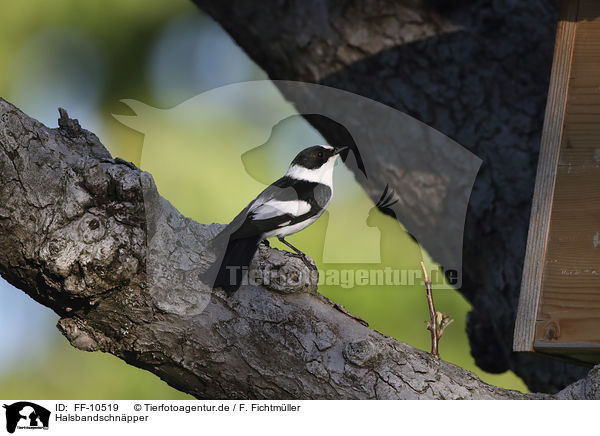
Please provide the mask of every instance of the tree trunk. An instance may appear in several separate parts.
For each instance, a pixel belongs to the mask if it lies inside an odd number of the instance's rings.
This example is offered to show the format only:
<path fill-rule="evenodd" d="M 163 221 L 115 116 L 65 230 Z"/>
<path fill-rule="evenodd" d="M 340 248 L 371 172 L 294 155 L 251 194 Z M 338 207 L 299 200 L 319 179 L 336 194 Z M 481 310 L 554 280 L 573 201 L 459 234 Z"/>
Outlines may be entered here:
<path fill-rule="evenodd" d="M 264 2 L 193 0 L 223 26 L 237 42 L 272 78 L 320 83 L 368 97 L 411 115 L 452 138 L 483 160 L 471 197 L 465 223 L 462 292 L 473 306 L 467 328 L 472 352 L 478 366 L 487 371 L 497 373 L 512 369 L 534 391 L 555 392 L 585 374 L 585 367 L 533 355 L 512 353 L 512 342 L 540 139 L 552 57 L 558 2 L 542 0 L 519 2 L 508 0 L 435 1 L 415 0 L 359 0 L 350 2 L 339 0 Z M 390 163 L 381 159 L 375 162 L 375 176 L 367 179 L 356 177 L 372 198 L 377 200 L 383 182 L 399 190 L 405 181 L 385 167 Z M 402 216 L 402 222 L 411 233 L 424 233 L 423 225 L 430 217 L 427 210 L 412 204 L 413 214 Z M 387 143 L 368 143 L 360 150 L 364 155 L 383 156 L 390 151 Z M 324 125 L 316 125 L 327 139 L 335 139 L 336 133 Z M 435 254 L 437 248 L 425 242 L 423 246 Z M 387 174 L 383 181 L 378 174 Z"/>

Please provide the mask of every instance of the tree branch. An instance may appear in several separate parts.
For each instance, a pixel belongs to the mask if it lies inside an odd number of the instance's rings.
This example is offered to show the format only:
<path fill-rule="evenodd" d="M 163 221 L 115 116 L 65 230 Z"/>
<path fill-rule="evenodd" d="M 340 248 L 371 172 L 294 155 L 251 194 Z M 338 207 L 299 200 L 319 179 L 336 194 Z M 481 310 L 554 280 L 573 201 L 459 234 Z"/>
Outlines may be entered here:
<path fill-rule="evenodd" d="M 95 135 L 78 127 L 61 112 L 61 128 L 51 130 L 0 98 L 0 273 L 6 280 L 61 316 L 57 326 L 73 346 L 82 350 L 108 352 L 137 367 L 151 371 L 176 388 L 200 398 L 368 398 L 389 399 L 412 398 L 552 398 L 546 395 L 525 394 L 490 386 L 469 372 L 365 327 L 317 293 L 301 260 L 262 246 L 252 267 L 298 278 L 296 285 L 246 286 L 229 299 L 221 291 L 212 291 L 197 278 L 213 259 L 207 243 L 222 226 L 203 225 L 181 215 L 168 201 L 158 195 L 151 176 L 129 163 L 111 157 Z M 574 384 L 560 397 L 600 399 L 599 370 L 595 368 L 587 379 Z"/>

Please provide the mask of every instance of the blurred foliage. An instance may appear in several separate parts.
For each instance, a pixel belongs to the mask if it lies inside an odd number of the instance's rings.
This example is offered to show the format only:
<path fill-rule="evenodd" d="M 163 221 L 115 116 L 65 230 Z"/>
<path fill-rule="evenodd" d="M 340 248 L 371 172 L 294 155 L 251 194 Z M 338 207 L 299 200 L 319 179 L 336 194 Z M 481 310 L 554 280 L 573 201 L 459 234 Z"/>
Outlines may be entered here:
<path fill-rule="evenodd" d="M 194 398 L 170 387 L 156 376 L 152 374 L 129 365 L 111 355 L 98 352 L 90 353 L 82 352 L 70 346 L 64 338 L 57 338 L 47 354 L 20 364 L 0 379 L 0 397 L 4 399 L 125 399 L 192 399 Z"/>
<path fill-rule="evenodd" d="M 17 2 L 2 2 L 0 9 L 3 19 L 0 28 L 0 54 L 3 59 L 11 59 L 17 56 L 18 51 L 34 36 L 48 29 L 66 29 L 96 42 L 102 51 L 108 58 L 108 78 L 104 92 L 103 104 L 107 107 L 115 104 L 115 96 L 131 96 L 144 97 L 151 102 L 152 97 L 145 80 L 148 57 L 157 36 L 168 21 L 182 13 L 199 13 L 187 0 L 159 0 L 150 2 L 142 0 L 88 0 L 84 1 L 68 0 L 26 0 Z M 11 81 L 23 71 L 14 71 L 12 62 L 3 62 L 3 71 L 0 77 L 0 95 L 7 95 L 10 89 Z"/>
<path fill-rule="evenodd" d="M 262 138 L 255 124 L 258 111 L 252 108 L 244 113 L 233 113 L 216 105 L 202 109 L 191 105 L 183 118 L 152 107 L 161 104 L 148 82 L 149 61 L 161 32 L 181 15 L 198 17 L 199 23 L 208 23 L 189 1 L 91 0 L 80 2 L 75 0 L 3 2 L 0 12 L 6 18 L 0 30 L 0 59 L 6 60 L 0 73 L 0 96 L 13 98 L 14 104 L 21 104 L 13 84 L 27 67 L 9 60 L 19 58 L 19 52 L 31 38 L 47 29 L 69 29 L 89 39 L 103 54 L 105 71 L 96 108 L 101 122 L 99 136 L 114 154 L 134 162 L 153 174 L 160 192 L 186 215 L 205 223 L 228 221 L 264 187 L 264 181 L 278 178 L 298 149 L 319 141 L 320 136 L 300 120 L 293 120 L 272 134 L 281 147 L 266 156 L 249 156 L 245 163 L 238 157 L 268 138 Z M 165 384 L 152 374 L 132 367 L 109 355 L 81 352 L 71 348 L 54 329 L 51 350 L 0 373 L 0 396 L 4 398 L 82 398 L 95 399 L 188 398 Z M 370 268 L 371 264 L 335 263 L 335 259 L 359 256 L 378 246 L 366 247 L 363 239 L 346 237 L 359 231 L 376 238 L 383 235 L 394 244 L 387 244 L 376 267 L 391 265 L 398 268 L 418 270 L 422 252 L 398 222 L 380 213 L 344 166 L 337 166 L 335 175 L 336 195 L 328 213 L 308 229 L 289 238 L 291 242 L 314 257 L 320 270 Z M 429 350 L 429 335 L 424 322 L 428 317 L 424 288 L 418 284 L 395 287 L 383 286 L 345 288 L 322 285 L 319 291 L 369 322 L 372 328 L 419 348 Z M 464 321 L 470 306 L 457 291 L 435 290 L 436 308 L 451 315 L 456 320 L 446 331 L 440 345 L 441 358 L 473 371 L 490 384 L 526 391 L 524 384 L 512 373 L 497 375 L 487 374 L 476 367 L 470 354 Z M 128 108 L 118 101 L 124 98 L 139 100 L 152 106 L 127 103 Z M 254 66 L 248 64 L 247 79 L 259 77 Z M 271 107 L 260 110 L 278 110 L 283 103 L 274 101 Z M 125 126 L 112 117 L 112 113 L 125 114 L 131 118 L 118 117 Z M 197 93 L 199 89 L 189 89 L 189 98 Z M 430 269 L 436 266 L 424 255 Z M 284 248 L 276 241 L 273 246 Z"/>

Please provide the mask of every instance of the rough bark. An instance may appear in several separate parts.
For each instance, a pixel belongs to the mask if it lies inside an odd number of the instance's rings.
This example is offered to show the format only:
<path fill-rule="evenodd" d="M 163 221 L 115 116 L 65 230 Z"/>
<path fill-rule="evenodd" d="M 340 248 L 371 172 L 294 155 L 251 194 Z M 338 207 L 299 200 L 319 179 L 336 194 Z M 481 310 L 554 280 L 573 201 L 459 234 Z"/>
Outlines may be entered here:
<path fill-rule="evenodd" d="M 223 26 L 246 52 L 274 79 L 298 80 L 325 84 L 371 98 L 407 113 L 442 132 L 484 160 L 472 193 L 465 225 L 462 292 L 474 306 L 468 320 L 468 332 L 473 356 L 481 369 L 498 373 L 511 369 L 534 391 L 555 392 L 584 375 L 587 369 L 578 365 L 551 360 L 542 356 L 512 353 L 512 341 L 539 146 L 552 57 L 557 14 L 557 1 L 472 0 L 468 1 L 375 0 L 271 1 L 264 2 L 193 0 Z M 397 187 L 403 185 L 403 170 L 396 178 L 388 169 L 386 143 L 363 144 L 362 154 L 380 157 L 378 170 L 367 180 L 357 177 L 375 202 L 381 192 L 377 187 L 387 183 Z M 412 214 L 400 217 L 406 229 L 417 235 L 429 218 L 425 209 L 419 210 L 419 197 L 410 207 Z M 317 126 L 328 140 L 336 135 L 325 126 Z M 437 247 L 424 246 L 434 253 Z"/>
<path fill-rule="evenodd" d="M 369 398 L 390 399 L 413 398 L 499 398 L 504 399 L 555 398 L 545 394 L 525 394 L 490 386 L 467 371 L 371 330 L 338 306 L 318 294 L 302 261 L 281 251 L 263 247 L 253 263 L 254 270 L 270 270 L 297 279 L 295 285 L 245 286 L 229 299 L 221 291 L 212 291 L 197 278 L 214 258 L 207 244 L 222 226 L 201 224 L 181 215 L 168 201 L 158 195 L 151 176 L 125 161 L 112 158 L 94 134 L 82 129 L 62 111 L 58 129 L 49 129 L 0 98 L 0 273 L 5 279 L 60 315 L 58 327 L 74 347 L 88 351 L 100 350 L 116 355 L 130 364 L 151 371 L 176 388 L 200 398 Z M 589 376 L 560 393 L 559 398 L 600 398 L 600 369 L 594 369 Z"/>

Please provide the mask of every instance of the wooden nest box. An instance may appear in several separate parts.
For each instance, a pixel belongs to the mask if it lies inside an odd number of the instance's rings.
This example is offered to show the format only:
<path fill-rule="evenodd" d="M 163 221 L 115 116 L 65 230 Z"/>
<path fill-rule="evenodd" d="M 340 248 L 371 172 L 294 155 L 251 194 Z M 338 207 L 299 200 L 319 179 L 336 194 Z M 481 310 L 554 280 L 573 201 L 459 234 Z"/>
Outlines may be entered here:
<path fill-rule="evenodd" d="M 600 0 L 563 0 L 559 21 L 534 195 L 514 341 L 513 351 L 535 351 L 595 363 L 600 362 Z"/>

